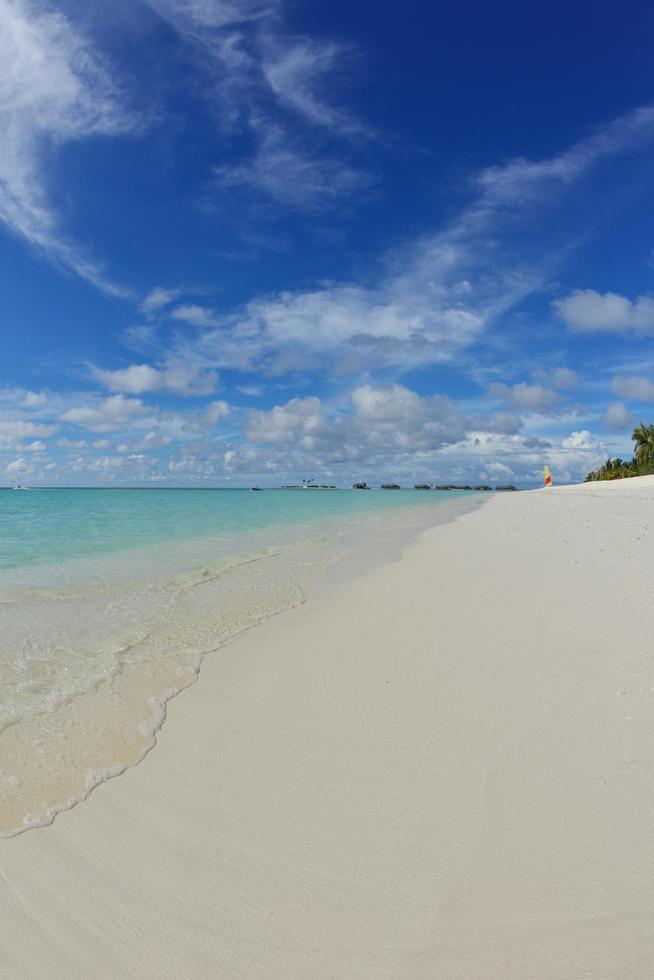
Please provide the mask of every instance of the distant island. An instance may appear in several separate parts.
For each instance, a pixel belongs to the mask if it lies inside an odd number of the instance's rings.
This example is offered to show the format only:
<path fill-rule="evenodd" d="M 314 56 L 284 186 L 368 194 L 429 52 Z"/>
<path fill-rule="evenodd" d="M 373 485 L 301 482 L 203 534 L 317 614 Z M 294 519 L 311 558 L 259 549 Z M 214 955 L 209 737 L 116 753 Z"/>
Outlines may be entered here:
<path fill-rule="evenodd" d="M 493 491 L 518 491 L 517 487 L 513 485 L 498 485 L 494 487 L 485 484 L 472 486 L 468 485 L 417 483 L 413 485 L 413 490 L 425 491 L 429 490 L 440 491 L 482 491 L 486 492 Z M 318 484 L 311 480 L 303 480 L 301 484 L 283 485 L 278 488 L 285 491 L 294 490 L 337 490 L 337 486 L 331 485 Z M 381 483 L 380 490 L 398 490 L 403 489 L 399 483 Z M 368 483 L 362 481 L 352 484 L 352 490 L 368 490 L 372 489 Z M 258 491 L 263 488 L 254 485 L 251 490 Z"/>
<path fill-rule="evenodd" d="M 489 485 L 473 485 L 436 484 L 418 483 L 413 486 L 414 490 L 456 491 L 493 491 L 518 491 L 517 487 L 513 485 L 500 485 L 493 487 Z M 397 490 L 401 489 L 401 485 L 394 483 L 382 483 L 379 489 L 388 490 Z M 372 489 L 366 482 L 357 482 L 352 485 L 352 489 L 361 490 L 367 490 Z"/>
<path fill-rule="evenodd" d="M 284 485 L 279 488 L 282 490 L 335 490 L 338 488 L 333 485 L 322 485 L 310 483 L 312 484 L 292 485 Z"/>
<path fill-rule="evenodd" d="M 639 426 L 633 430 L 632 437 L 634 444 L 634 456 L 629 460 L 624 460 L 619 457 L 607 459 L 601 467 L 587 474 L 584 482 L 605 481 L 629 478 L 654 474 L 654 424 L 645 425 L 641 422 Z"/>

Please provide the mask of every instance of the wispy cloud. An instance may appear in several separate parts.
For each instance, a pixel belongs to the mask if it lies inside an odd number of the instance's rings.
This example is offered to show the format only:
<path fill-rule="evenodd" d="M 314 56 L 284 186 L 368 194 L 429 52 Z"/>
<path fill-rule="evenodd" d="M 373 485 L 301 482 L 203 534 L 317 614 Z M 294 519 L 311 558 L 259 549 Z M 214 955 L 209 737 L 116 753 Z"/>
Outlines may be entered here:
<path fill-rule="evenodd" d="M 206 327 L 215 326 L 220 323 L 215 311 L 197 304 L 183 304 L 174 308 L 170 314 L 171 319 L 198 327 Z"/>
<path fill-rule="evenodd" d="M 371 135 L 370 129 L 328 97 L 336 79 L 342 79 L 352 61 L 355 49 L 329 40 L 292 36 L 283 31 L 282 4 L 275 0 L 220 2 L 205 0 L 148 0 L 150 6 L 175 29 L 185 43 L 192 45 L 207 79 L 206 94 L 225 131 L 248 132 L 254 145 L 253 153 L 244 153 L 238 160 L 216 160 L 214 189 L 237 188 L 267 197 L 279 206 L 315 213 L 328 209 L 341 197 L 346 198 L 368 186 L 370 178 L 333 151 L 326 152 L 320 141 L 312 145 L 311 130 L 315 128 L 332 137 L 365 138 Z M 297 124 L 302 121 L 305 131 L 301 139 Z"/>
<path fill-rule="evenodd" d="M 206 44 L 206 39 L 201 33 L 203 29 L 219 29 L 229 26 L 234 27 L 275 15 L 281 7 L 279 0 L 147 0 L 150 6 L 181 31 L 192 36 L 197 35 L 199 40 Z"/>
<path fill-rule="evenodd" d="M 456 218 L 439 230 L 397 248 L 380 263 L 380 270 L 367 281 L 327 283 L 304 291 L 287 291 L 254 298 L 237 310 L 221 313 L 196 305 L 176 309 L 173 316 L 199 328 L 196 337 L 185 336 L 172 343 L 172 356 L 182 356 L 183 347 L 208 366 L 232 366 L 273 376 L 290 372 L 308 373 L 319 367 L 322 373 L 353 374 L 381 367 L 399 370 L 453 360 L 478 341 L 513 308 L 533 293 L 545 289 L 568 244 L 548 223 L 549 210 L 605 155 L 625 151 L 654 134 L 654 112 L 640 110 L 614 122 L 557 156 L 543 161 L 510 161 L 503 167 L 485 171 L 473 182 L 477 193 Z M 572 389 L 577 381 L 573 372 L 559 368 L 542 379 L 547 383 L 503 393 L 511 407 L 533 407 L 526 403 L 530 397 L 552 409 L 558 390 Z M 631 312 L 631 318 L 648 316 L 650 300 L 642 297 Z M 538 236 L 531 232 L 538 221 Z M 543 390 L 552 387 L 551 399 Z"/>
<path fill-rule="evenodd" d="M 109 69 L 89 42 L 62 14 L 49 11 L 43 4 L 26 0 L 0 0 L 0 115 L 3 143 L 0 159 L 0 218 L 12 232 L 24 238 L 36 249 L 109 294 L 125 295 L 125 290 L 111 281 L 100 264 L 66 234 L 50 195 L 47 163 L 60 144 L 100 136 L 113 136 L 130 131 L 135 125 L 135 118 L 124 110 L 120 94 Z"/>
<path fill-rule="evenodd" d="M 519 205 L 549 192 L 558 186 L 569 185 L 583 175 L 598 160 L 639 146 L 654 135 L 654 106 L 642 106 L 602 126 L 598 126 L 592 134 L 558 155 L 536 161 L 520 158 L 514 159 L 502 165 L 487 168 L 477 178 L 482 191 L 480 202 L 482 208 Z"/>
<path fill-rule="evenodd" d="M 175 301 L 183 292 L 182 287 L 170 288 L 155 286 L 147 295 L 142 302 L 140 307 L 142 312 L 147 316 L 157 313 Z"/>
<path fill-rule="evenodd" d="M 264 39 L 263 74 L 272 91 L 282 104 L 291 108 L 309 123 L 349 137 L 372 137 L 372 130 L 349 112 L 332 104 L 327 93 L 334 88 L 334 79 L 348 72 L 357 55 L 356 51 L 352 46 L 333 43 L 328 41 L 320 43 L 310 38 L 287 39 L 269 35 Z"/>
<path fill-rule="evenodd" d="M 309 289 L 256 296 L 239 308 L 224 311 L 197 303 L 173 303 L 184 296 L 175 290 L 155 292 L 153 309 L 174 332 L 168 342 L 158 341 L 146 362 L 113 371 L 98 369 L 95 377 L 118 398 L 160 391 L 194 394 L 213 383 L 213 372 L 222 367 L 255 372 L 258 380 L 286 375 L 300 383 L 314 372 L 343 391 L 344 375 L 363 376 L 336 413 L 318 397 L 295 398 L 272 409 L 249 414 L 241 436 L 218 446 L 206 441 L 210 417 L 204 412 L 148 415 L 137 399 L 81 405 L 76 416 L 60 415 L 57 420 L 104 433 L 115 422 L 105 414 L 114 410 L 122 425 L 147 426 L 183 448 L 183 458 L 169 456 L 170 470 L 182 479 L 214 478 L 219 474 L 303 471 L 308 467 L 324 472 L 330 467 L 393 466 L 398 474 L 415 473 L 419 464 L 448 479 L 492 479 L 490 465 L 511 459 L 510 472 L 532 480 L 544 458 L 573 479 L 584 475 L 604 449 L 582 424 L 570 399 L 582 383 L 576 372 L 561 366 L 531 372 L 531 381 L 496 383 L 466 412 L 439 394 L 423 397 L 402 385 L 368 381 L 375 368 L 395 373 L 435 363 L 463 363 L 467 352 L 497 326 L 515 306 L 532 293 L 544 289 L 560 258 L 559 240 L 547 232 L 549 208 L 606 153 L 618 152 L 618 134 L 624 133 L 623 150 L 632 147 L 633 125 L 610 124 L 611 139 L 594 138 L 592 150 L 576 153 L 574 147 L 551 161 L 505 165 L 514 193 L 504 207 L 499 203 L 507 185 L 495 170 L 494 182 L 476 180 L 477 194 L 450 223 L 385 255 L 366 282 L 326 282 Z M 598 408 L 589 417 L 611 431 L 625 431 L 632 417 L 622 405 L 601 416 Z M 644 378 L 630 378 L 613 386 L 619 397 L 649 400 L 651 392 Z M 537 246 L 523 253 L 519 228 L 528 236 L 538 221 Z M 541 425 L 556 418 L 557 437 L 553 442 Z M 220 421 L 223 403 L 208 413 Z M 122 412 L 135 401 L 131 420 Z M 204 472 L 200 466 L 202 453 L 210 463 Z M 478 469 L 478 459 L 489 461 L 485 470 Z M 556 162 L 573 158 L 574 168 Z M 529 193 L 519 193 L 523 179 Z"/>
<path fill-rule="evenodd" d="M 366 174 L 335 158 L 308 152 L 297 145 L 280 126 L 259 120 L 253 126 L 260 138 L 253 158 L 236 164 L 221 165 L 215 168 L 215 184 L 219 189 L 247 188 L 288 209 L 314 214 L 326 211 L 341 201 L 365 190 L 371 182 Z"/>
<path fill-rule="evenodd" d="M 529 295 L 543 288 L 561 260 L 562 242 L 548 233 L 548 208 L 605 156 L 627 151 L 654 136 L 654 108 L 645 107 L 613 121 L 559 155 L 540 161 L 517 160 L 481 173 L 476 181 L 477 195 L 447 227 L 398 249 L 385 263 L 385 273 L 376 285 L 331 284 L 309 292 L 285 293 L 252 301 L 234 324 L 246 337 L 266 351 L 301 344 L 310 350 L 338 352 L 342 362 L 354 369 L 377 364 L 404 366 L 447 360 L 476 340 L 486 328 Z M 643 329 L 646 318 L 649 324 L 651 300 L 641 297 L 632 313 Z M 571 375 L 559 376 L 557 388 L 570 384 Z M 534 219 L 540 221 L 538 237 L 529 234 Z"/>

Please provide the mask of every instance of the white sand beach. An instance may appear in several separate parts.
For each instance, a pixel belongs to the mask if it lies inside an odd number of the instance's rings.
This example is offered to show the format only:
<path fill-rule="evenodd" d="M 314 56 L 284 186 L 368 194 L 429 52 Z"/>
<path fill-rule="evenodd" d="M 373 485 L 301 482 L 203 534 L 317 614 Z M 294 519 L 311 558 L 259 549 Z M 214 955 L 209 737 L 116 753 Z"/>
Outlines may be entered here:
<path fill-rule="evenodd" d="M 143 761 L 45 828 L 0 841 L 0 976 L 19 978 L 167 978 L 441 978 L 445 980 L 566 980 L 585 977 L 645 980 L 654 976 L 654 615 L 654 477 L 491 497 L 481 508 L 420 534 L 401 558 L 321 591 L 308 602 L 241 636 L 205 661 L 199 682 L 173 701 L 156 747 Z"/>

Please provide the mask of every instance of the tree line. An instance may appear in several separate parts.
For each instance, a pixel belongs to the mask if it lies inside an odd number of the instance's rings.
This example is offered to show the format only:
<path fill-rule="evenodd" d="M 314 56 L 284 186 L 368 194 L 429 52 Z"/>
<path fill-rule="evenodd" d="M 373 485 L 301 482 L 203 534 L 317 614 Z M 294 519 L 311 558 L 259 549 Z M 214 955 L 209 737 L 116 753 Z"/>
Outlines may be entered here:
<path fill-rule="evenodd" d="M 590 472 L 587 476 L 585 482 L 620 479 L 638 476 L 654 474 L 654 424 L 645 425 L 641 422 L 639 426 L 634 429 L 632 436 L 634 443 L 634 454 L 631 460 L 624 460 L 618 457 L 609 459 L 598 469 Z"/>

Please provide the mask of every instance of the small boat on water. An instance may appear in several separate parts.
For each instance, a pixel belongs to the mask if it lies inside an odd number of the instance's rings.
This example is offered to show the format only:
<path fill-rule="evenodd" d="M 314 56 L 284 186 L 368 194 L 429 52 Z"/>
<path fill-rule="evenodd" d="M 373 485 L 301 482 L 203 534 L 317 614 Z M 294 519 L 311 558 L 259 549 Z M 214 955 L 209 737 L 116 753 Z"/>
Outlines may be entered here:
<path fill-rule="evenodd" d="M 369 490 L 370 488 L 368 484 L 364 482 L 357 482 L 352 485 L 352 488 L 356 490 Z"/>
<path fill-rule="evenodd" d="M 16 486 L 12 488 L 14 491 L 26 491 L 31 489 L 28 487 L 24 487 L 20 485 Z"/>
<path fill-rule="evenodd" d="M 250 490 L 253 492 L 260 492 L 262 488 L 261 488 L 259 486 L 255 486 L 250 488 Z"/>

